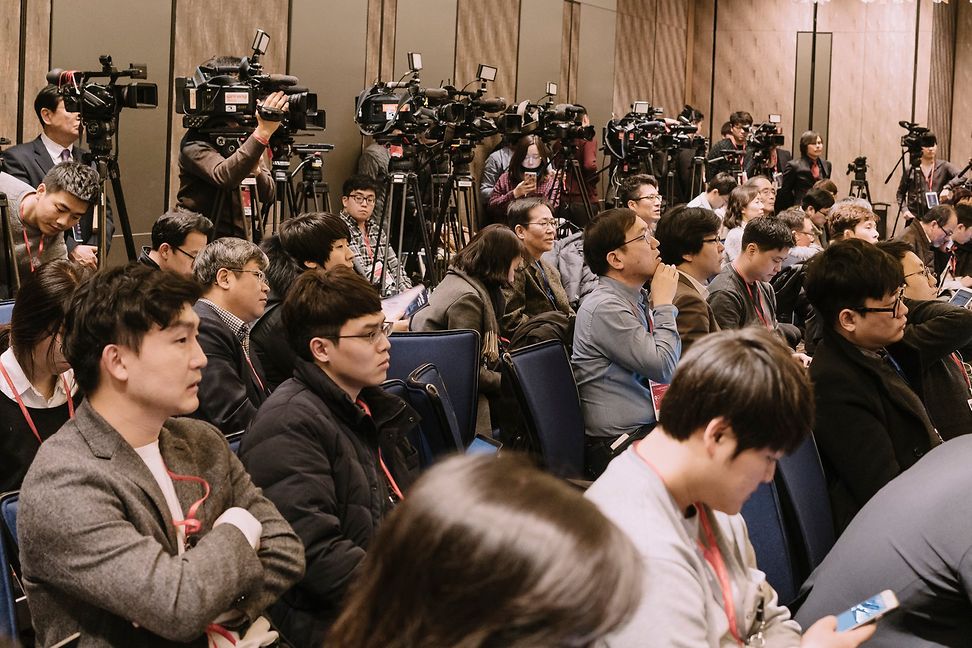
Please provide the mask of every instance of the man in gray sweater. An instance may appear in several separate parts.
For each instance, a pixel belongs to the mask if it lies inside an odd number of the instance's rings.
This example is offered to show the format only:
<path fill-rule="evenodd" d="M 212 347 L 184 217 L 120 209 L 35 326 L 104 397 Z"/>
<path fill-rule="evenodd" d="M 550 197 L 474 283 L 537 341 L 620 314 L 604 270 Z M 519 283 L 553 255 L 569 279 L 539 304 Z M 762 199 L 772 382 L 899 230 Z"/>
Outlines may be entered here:
<path fill-rule="evenodd" d="M 67 258 L 67 248 L 62 234 L 75 226 L 97 200 L 100 194 L 99 178 L 96 171 L 78 162 L 66 162 L 54 166 L 36 189 L 7 173 L 0 173 L 0 192 L 7 195 L 7 216 L 11 241 L 2 241 L 0 247 L 6 248 L 11 242 L 16 262 L 16 271 L 19 281 L 6 275 L 10 269 L 2 268 L 7 284 L 18 285 L 41 264 L 57 258 Z"/>
<path fill-rule="evenodd" d="M 757 565 L 740 508 L 761 483 L 772 481 L 776 463 L 783 453 L 797 447 L 809 433 L 813 421 L 805 413 L 812 410 L 811 386 L 804 370 L 790 359 L 788 349 L 769 332 L 756 328 L 713 333 L 696 342 L 682 361 L 662 402 L 659 424 L 653 432 L 620 455 L 584 495 L 629 536 L 643 556 L 642 600 L 633 618 L 606 642 L 612 647 L 721 648 L 744 645 L 782 648 L 818 646 L 852 648 L 874 633 L 872 627 L 838 633 L 833 615 L 821 620 L 803 635 Z"/>

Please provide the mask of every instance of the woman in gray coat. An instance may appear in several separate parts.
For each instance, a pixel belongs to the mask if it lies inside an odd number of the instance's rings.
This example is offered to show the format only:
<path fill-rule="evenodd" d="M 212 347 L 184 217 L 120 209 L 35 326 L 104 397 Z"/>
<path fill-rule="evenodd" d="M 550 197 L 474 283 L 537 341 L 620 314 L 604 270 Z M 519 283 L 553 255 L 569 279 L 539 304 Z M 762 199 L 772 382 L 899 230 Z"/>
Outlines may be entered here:
<path fill-rule="evenodd" d="M 480 399 L 477 420 L 477 431 L 487 432 L 491 429 L 487 401 L 500 395 L 500 375 L 498 368 L 500 353 L 500 323 L 506 306 L 501 289 L 513 281 L 514 273 L 522 262 L 523 252 L 521 243 L 513 231 L 503 225 L 494 224 L 483 228 L 455 257 L 446 275 L 430 296 L 429 304 L 413 315 L 410 328 L 417 331 L 431 331 L 469 329 L 479 331 L 481 338 L 479 384 Z"/>

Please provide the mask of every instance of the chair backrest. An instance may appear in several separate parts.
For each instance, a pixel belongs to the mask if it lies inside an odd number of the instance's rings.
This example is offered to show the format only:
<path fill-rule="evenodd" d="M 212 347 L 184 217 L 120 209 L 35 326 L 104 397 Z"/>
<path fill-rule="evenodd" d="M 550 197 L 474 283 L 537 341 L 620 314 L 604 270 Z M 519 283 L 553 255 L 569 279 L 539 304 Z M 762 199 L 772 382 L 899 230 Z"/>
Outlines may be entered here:
<path fill-rule="evenodd" d="M 227 441 L 232 452 L 239 454 L 240 446 L 244 432 L 243 430 L 224 435 Z"/>
<path fill-rule="evenodd" d="M 581 478 L 584 473 L 584 425 L 577 388 L 566 351 L 560 341 L 550 340 L 505 353 L 503 359 L 515 395 L 525 417 L 525 424 L 539 445 L 542 458 L 548 470 L 563 478 Z"/>
<path fill-rule="evenodd" d="M 447 388 L 454 408 L 463 444 L 468 445 L 475 436 L 480 358 L 480 334 L 475 330 L 449 330 L 445 331 L 395 333 L 390 338 L 391 346 L 388 378 L 405 381 L 414 370 L 427 363 L 435 364 Z"/>
<path fill-rule="evenodd" d="M 17 554 L 16 535 L 16 524 L 17 492 L 4 494 L 0 500 L 0 507 L 2 507 L 2 519 L 6 528 L 0 532 L 0 592 L 0 638 L 12 638 L 17 637 L 18 632 L 15 589 L 12 580 L 12 573 L 13 557 Z"/>
<path fill-rule="evenodd" d="M 755 492 L 744 505 L 741 512 L 746 522 L 750 539 L 755 552 L 759 569 L 764 572 L 770 585 L 777 591 L 780 603 L 785 604 L 793 600 L 797 593 L 789 543 L 784 524 L 778 493 L 773 483 L 762 483 Z"/>
<path fill-rule="evenodd" d="M 433 463 L 434 457 L 428 441 L 425 436 L 421 424 L 415 426 L 405 434 L 412 445 L 418 450 L 420 467 L 424 469 Z M 382 387 L 385 391 L 402 399 L 414 407 L 410 392 L 403 380 L 395 379 L 384 381 Z"/>
<path fill-rule="evenodd" d="M 776 479 L 785 513 L 792 513 L 791 536 L 805 563 L 797 576 L 803 580 L 821 563 L 836 541 L 827 483 L 814 439 L 811 435 L 792 453 L 779 460 Z"/>
<path fill-rule="evenodd" d="M 447 389 L 436 365 L 427 363 L 412 372 L 406 382 L 411 398 L 411 402 L 422 418 L 420 425 L 435 457 L 446 454 L 463 452 L 465 445 L 462 440 L 455 412 Z"/>
<path fill-rule="evenodd" d="M 7 324 L 11 321 L 14 300 L 4 300 L 0 302 L 0 325 Z"/>

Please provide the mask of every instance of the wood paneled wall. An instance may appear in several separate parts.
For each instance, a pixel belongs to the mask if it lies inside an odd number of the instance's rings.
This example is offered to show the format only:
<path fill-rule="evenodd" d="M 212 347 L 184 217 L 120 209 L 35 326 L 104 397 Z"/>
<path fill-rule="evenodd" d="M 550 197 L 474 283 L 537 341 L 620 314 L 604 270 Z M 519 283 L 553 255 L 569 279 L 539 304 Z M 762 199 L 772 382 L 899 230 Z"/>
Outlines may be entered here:
<path fill-rule="evenodd" d="M 958 2 L 958 13 L 956 19 L 956 39 L 953 86 L 956 90 L 953 94 L 953 103 L 951 111 L 952 125 L 950 159 L 962 167 L 972 156 L 972 92 L 968 92 L 972 85 L 972 5 Z"/>

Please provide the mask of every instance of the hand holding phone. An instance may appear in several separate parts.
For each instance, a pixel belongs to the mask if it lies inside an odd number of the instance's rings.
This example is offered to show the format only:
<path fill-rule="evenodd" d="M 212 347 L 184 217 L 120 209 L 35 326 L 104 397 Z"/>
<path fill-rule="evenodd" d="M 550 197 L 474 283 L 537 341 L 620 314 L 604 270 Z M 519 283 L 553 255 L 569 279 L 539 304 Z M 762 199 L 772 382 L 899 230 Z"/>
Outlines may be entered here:
<path fill-rule="evenodd" d="M 842 632 L 852 630 L 864 625 L 875 621 L 898 607 L 899 603 L 893 591 L 885 590 L 878 594 L 858 604 L 838 615 L 837 620 L 837 631 Z"/>

